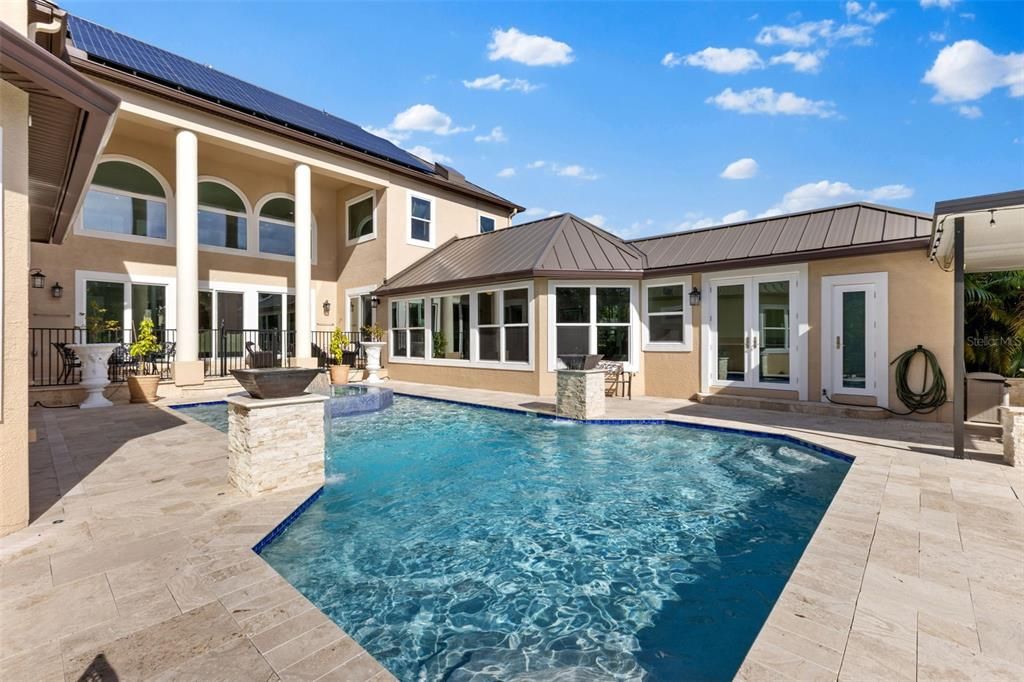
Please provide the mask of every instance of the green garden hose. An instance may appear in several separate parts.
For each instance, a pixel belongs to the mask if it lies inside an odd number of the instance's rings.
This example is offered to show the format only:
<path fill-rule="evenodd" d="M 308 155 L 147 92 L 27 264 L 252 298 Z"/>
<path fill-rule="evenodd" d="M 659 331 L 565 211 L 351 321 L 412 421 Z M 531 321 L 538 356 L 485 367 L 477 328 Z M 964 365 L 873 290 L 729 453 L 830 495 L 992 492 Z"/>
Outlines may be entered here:
<path fill-rule="evenodd" d="M 920 345 L 915 348 L 905 351 L 892 361 L 889 366 L 895 365 L 895 376 L 897 397 L 908 409 L 906 413 L 879 406 L 874 406 L 893 414 L 905 416 L 914 413 L 928 414 L 935 411 L 947 402 L 947 384 L 938 360 L 934 353 Z M 918 354 L 923 355 L 925 363 L 920 392 L 913 390 L 909 384 L 910 367 Z M 834 400 L 825 393 L 825 397 L 829 402 L 840 405 L 863 407 L 852 403 L 846 403 Z"/>

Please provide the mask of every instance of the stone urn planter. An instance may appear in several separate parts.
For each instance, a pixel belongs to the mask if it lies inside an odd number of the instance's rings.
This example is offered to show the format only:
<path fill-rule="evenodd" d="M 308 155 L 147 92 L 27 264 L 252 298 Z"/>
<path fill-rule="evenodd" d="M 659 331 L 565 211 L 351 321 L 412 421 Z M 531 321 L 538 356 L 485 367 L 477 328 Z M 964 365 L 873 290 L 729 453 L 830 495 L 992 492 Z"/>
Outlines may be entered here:
<path fill-rule="evenodd" d="M 131 403 L 150 403 L 158 400 L 157 392 L 160 379 L 159 375 L 151 374 L 153 375 L 130 375 L 127 379 Z"/>
<path fill-rule="evenodd" d="M 78 406 L 82 409 L 86 409 L 110 406 L 114 404 L 103 396 L 103 390 L 109 384 L 108 371 L 108 361 L 114 350 L 120 344 L 112 343 L 88 343 L 86 344 L 73 344 L 67 345 L 81 361 L 81 377 L 80 386 L 87 391 L 86 399 Z"/>
<path fill-rule="evenodd" d="M 365 383 L 381 383 L 384 381 L 379 377 L 379 372 L 382 368 L 381 363 L 381 354 L 383 347 L 387 344 L 383 341 L 366 341 L 362 343 L 365 350 L 366 358 L 366 367 L 368 375 Z"/>

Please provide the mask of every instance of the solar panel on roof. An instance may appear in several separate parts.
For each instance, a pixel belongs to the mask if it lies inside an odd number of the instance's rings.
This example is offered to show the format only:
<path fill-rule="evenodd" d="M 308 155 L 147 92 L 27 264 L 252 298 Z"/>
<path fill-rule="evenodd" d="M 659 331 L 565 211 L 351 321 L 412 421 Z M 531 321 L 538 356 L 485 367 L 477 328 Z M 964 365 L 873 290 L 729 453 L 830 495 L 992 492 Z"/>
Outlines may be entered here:
<path fill-rule="evenodd" d="M 68 15 L 68 27 L 75 46 L 96 58 L 173 86 L 179 87 L 211 100 L 270 119 L 368 153 L 426 172 L 434 172 L 433 167 L 390 142 L 367 132 L 357 125 L 169 52 L 72 15 Z"/>

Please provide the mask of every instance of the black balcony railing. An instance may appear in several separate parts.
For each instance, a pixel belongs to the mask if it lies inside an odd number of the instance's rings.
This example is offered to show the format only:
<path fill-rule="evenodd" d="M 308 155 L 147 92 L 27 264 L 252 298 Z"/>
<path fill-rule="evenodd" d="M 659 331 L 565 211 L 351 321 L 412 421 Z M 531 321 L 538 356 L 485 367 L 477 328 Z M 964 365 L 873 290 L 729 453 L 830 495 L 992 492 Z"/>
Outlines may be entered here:
<path fill-rule="evenodd" d="M 81 379 L 81 361 L 70 346 L 87 342 L 119 343 L 108 361 L 108 378 L 115 383 L 125 382 L 129 375 L 142 372 L 158 374 L 163 378 L 169 378 L 172 364 L 175 356 L 175 329 L 153 329 L 162 350 L 144 359 L 132 357 L 128 350 L 136 335 L 134 331 L 128 332 L 118 329 L 105 331 L 101 333 L 88 333 L 82 328 L 30 328 L 30 386 L 57 386 L 78 384 Z"/>

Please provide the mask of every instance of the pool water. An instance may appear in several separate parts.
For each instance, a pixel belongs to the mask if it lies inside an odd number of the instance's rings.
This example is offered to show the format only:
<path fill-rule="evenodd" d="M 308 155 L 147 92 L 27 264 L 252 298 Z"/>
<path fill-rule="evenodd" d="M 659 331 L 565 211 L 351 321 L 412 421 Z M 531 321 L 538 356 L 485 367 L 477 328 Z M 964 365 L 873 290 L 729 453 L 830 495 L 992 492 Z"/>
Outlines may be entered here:
<path fill-rule="evenodd" d="M 268 562 L 402 680 L 629 679 L 676 680 L 724 680 L 733 677 L 849 467 L 849 463 L 774 439 L 663 425 L 586 425 L 400 397 L 388 411 L 332 420 L 324 495 L 261 553 Z"/>

